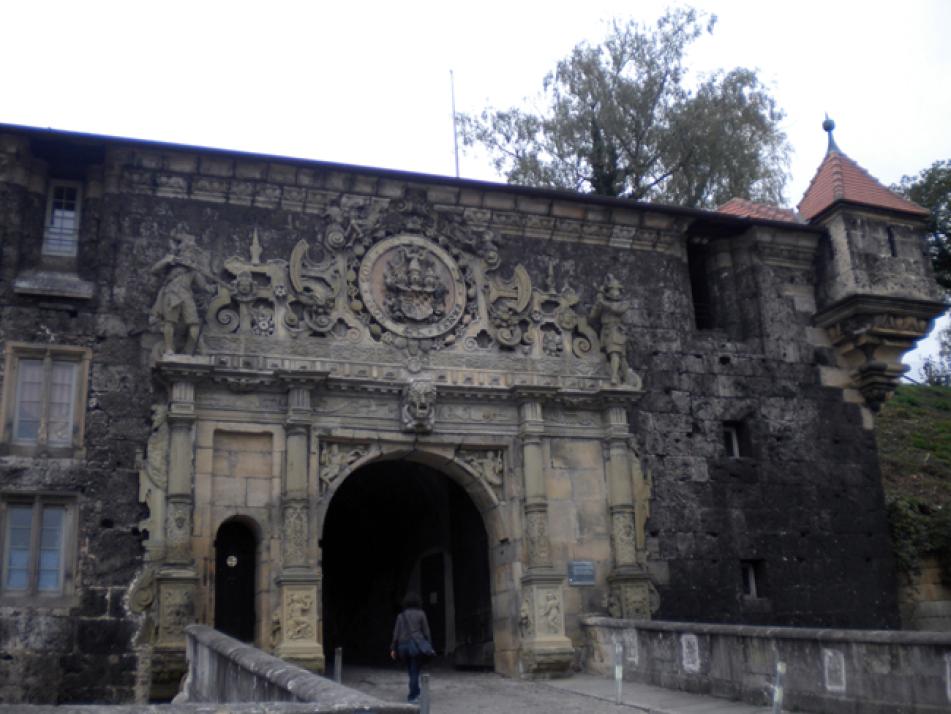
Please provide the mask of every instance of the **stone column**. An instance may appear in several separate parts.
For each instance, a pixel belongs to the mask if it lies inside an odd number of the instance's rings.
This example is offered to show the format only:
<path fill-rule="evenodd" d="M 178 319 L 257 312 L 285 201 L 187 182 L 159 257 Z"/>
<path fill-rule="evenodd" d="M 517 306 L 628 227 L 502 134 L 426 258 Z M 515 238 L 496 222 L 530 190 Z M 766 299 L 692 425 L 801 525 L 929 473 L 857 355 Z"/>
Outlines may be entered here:
<path fill-rule="evenodd" d="M 608 480 L 608 491 L 612 550 L 614 566 L 609 577 L 612 604 L 610 609 L 613 616 L 634 619 L 650 619 L 650 595 L 649 580 L 637 557 L 635 507 L 628 446 L 629 432 L 626 408 L 619 405 L 608 405 L 604 411 L 607 451 L 606 469 Z"/>
<path fill-rule="evenodd" d="M 314 375 L 285 375 L 281 376 L 288 388 L 288 408 L 285 422 L 286 444 L 285 468 L 282 497 L 283 531 L 281 535 L 282 569 L 277 579 L 281 605 L 281 638 L 275 650 L 275 655 L 308 669 L 323 672 L 325 665 L 325 659 L 320 636 L 319 616 L 320 604 L 320 575 L 319 568 L 309 566 L 309 547 L 308 530 L 309 516 L 308 483 L 309 434 L 311 418 L 311 392 L 315 384 Z"/>
<path fill-rule="evenodd" d="M 573 658 L 573 645 L 565 633 L 564 604 L 564 575 L 553 568 L 548 523 L 548 508 L 542 447 L 544 424 L 541 393 L 519 393 L 520 425 L 524 495 L 525 536 L 527 556 L 527 573 L 522 579 L 522 601 L 519 621 L 521 640 L 519 667 L 522 674 L 528 676 L 555 676 L 568 673 Z"/>

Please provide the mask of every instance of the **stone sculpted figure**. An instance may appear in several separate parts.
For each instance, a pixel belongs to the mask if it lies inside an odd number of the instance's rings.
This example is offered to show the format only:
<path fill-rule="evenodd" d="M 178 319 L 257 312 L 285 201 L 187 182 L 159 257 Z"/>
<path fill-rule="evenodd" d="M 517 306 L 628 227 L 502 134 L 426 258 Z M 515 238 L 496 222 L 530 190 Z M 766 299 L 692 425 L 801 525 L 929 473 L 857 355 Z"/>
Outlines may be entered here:
<path fill-rule="evenodd" d="M 151 319 L 162 324 L 165 354 L 175 354 L 175 329 L 180 324 L 184 324 L 188 332 L 182 354 L 194 353 L 199 331 L 199 318 L 194 292 L 194 287 L 211 292 L 216 288 L 209 278 L 207 255 L 198 247 L 194 236 L 183 235 L 173 240 L 172 251 L 152 266 L 151 273 L 164 275 L 164 282 L 158 293 L 151 312 Z"/>
<path fill-rule="evenodd" d="M 613 275 L 608 274 L 604 287 L 599 289 L 595 304 L 590 315 L 591 321 L 601 320 L 600 342 L 609 362 L 612 385 L 628 382 L 626 361 L 627 339 L 623 322 L 624 315 L 630 308 L 630 302 L 622 299 L 622 285 Z"/>

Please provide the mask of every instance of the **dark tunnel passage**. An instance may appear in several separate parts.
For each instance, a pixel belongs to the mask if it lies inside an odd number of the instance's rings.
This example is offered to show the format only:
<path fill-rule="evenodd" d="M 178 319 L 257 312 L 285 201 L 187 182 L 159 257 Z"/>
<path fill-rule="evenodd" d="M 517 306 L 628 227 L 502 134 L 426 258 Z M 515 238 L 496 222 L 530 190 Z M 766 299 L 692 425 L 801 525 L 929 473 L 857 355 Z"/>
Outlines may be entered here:
<path fill-rule="evenodd" d="M 330 663 L 336 647 L 342 647 L 347 663 L 380 664 L 387 660 L 394 621 L 405 593 L 412 590 L 420 596 L 432 630 L 434 648 L 446 661 L 461 667 L 493 667 L 493 642 L 487 535 L 480 514 L 464 489 L 447 476 L 427 466 L 406 461 L 386 461 L 365 466 L 347 478 L 334 495 L 327 512 L 322 540 L 324 648 Z"/>

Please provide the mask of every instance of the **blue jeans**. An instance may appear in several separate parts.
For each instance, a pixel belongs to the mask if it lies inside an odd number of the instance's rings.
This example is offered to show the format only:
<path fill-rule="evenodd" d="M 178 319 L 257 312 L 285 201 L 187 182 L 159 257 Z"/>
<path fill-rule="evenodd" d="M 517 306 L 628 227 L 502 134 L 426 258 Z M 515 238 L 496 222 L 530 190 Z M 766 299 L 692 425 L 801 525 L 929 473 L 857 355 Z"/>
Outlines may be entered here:
<path fill-rule="evenodd" d="M 420 659 L 418 656 L 406 657 L 409 680 L 409 692 L 408 699 L 413 700 L 417 699 L 420 694 L 419 678 L 420 676 Z"/>

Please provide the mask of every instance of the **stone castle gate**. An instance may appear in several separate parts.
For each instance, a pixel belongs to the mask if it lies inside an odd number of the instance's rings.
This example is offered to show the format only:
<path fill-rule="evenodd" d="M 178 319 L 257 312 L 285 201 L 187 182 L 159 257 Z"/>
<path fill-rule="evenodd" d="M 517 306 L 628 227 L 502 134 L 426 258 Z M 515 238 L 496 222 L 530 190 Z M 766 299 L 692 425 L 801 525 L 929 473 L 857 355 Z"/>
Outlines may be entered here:
<path fill-rule="evenodd" d="M 462 664 L 491 665 L 505 674 L 546 675 L 567 671 L 574 655 L 565 615 L 578 619 L 586 593 L 566 592 L 567 560 L 585 555 L 618 616 L 650 617 L 651 587 L 642 565 L 646 498 L 638 505 L 633 494 L 646 488 L 628 426 L 628 411 L 640 395 L 640 377 L 627 366 L 622 318 L 628 306 L 619 283 L 608 275 L 592 310 L 582 313 L 573 287 L 538 289 L 522 265 L 504 266 L 491 236 L 439 214 L 421 200 L 404 200 L 384 217 L 329 225 L 317 245 L 300 240 L 288 259 L 265 259 L 256 233 L 247 258 L 235 256 L 223 261 L 231 282 L 211 274 L 207 253 L 185 234 L 153 270 L 165 278 L 152 312 L 163 334 L 144 341 L 169 400 L 155 405 L 152 435 L 141 474 L 141 498 L 149 507 L 147 548 L 152 566 L 140 584 L 157 624 L 151 676 L 176 671 L 184 641 L 183 626 L 192 621 L 224 622 L 233 592 L 214 586 L 242 560 L 215 538 L 228 523 L 242 522 L 255 537 L 254 642 L 318 671 L 325 666 L 328 625 L 321 607 L 342 597 L 325 573 L 322 544 L 338 493 L 367 470 L 374 478 L 454 483 L 431 506 L 403 523 L 394 508 L 402 487 L 392 483 L 393 503 L 376 514 L 399 525 L 388 537 L 398 542 L 427 521 L 457 520 L 466 527 L 444 522 L 443 537 L 419 535 L 418 553 L 402 556 L 400 575 L 385 580 L 376 629 L 386 638 L 395 606 L 407 587 L 419 588 L 437 624 L 440 647 Z M 453 574 L 481 571 L 485 576 L 455 592 Z M 195 319 L 199 289 L 214 291 L 202 320 Z M 581 544 L 568 524 L 580 518 L 591 523 Z M 452 540 L 475 564 L 453 563 Z M 378 603 L 381 592 L 368 578 L 366 600 Z M 439 500 L 460 502 L 464 504 L 440 514 Z M 486 552 L 473 555 L 473 541 Z"/>

